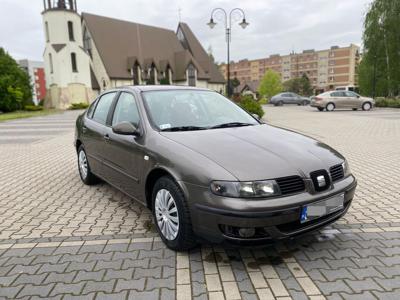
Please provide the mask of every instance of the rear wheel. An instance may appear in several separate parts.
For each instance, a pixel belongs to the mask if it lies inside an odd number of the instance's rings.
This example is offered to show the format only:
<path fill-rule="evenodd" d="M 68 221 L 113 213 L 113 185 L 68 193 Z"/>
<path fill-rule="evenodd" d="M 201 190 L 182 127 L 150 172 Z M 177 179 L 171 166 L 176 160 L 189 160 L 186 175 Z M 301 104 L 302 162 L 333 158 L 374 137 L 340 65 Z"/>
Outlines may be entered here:
<path fill-rule="evenodd" d="M 370 110 L 372 106 L 370 102 L 366 102 L 362 105 L 362 109 L 365 111 L 369 111 Z"/>
<path fill-rule="evenodd" d="M 153 209 L 152 211 L 157 230 L 161 238 L 168 248 L 179 251 L 183 251 L 191 248 L 196 245 L 195 237 L 192 229 L 192 225 L 189 210 L 183 193 L 180 188 L 173 179 L 167 176 L 163 176 L 157 181 L 153 189 L 152 198 Z"/>
<path fill-rule="evenodd" d="M 333 111 L 335 109 L 335 105 L 332 103 L 328 103 L 326 106 L 326 110 L 329 111 Z"/>
<path fill-rule="evenodd" d="M 302 103 L 303 107 L 304 106 L 308 105 L 308 101 L 305 101 L 305 99 Z"/>
<path fill-rule="evenodd" d="M 321 107 L 320 107 L 316 108 L 321 112 L 325 109 Z"/>
<path fill-rule="evenodd" d="M 80 176 L 81 179 L 84 184 L 89 185 L 93 185 L 99 182 L 99 178 L 94 175 L 91 171 L 88 161 L 86 153 L 84 148 L 82 144 L 78 150 L 78 168 Z"/>
<path fill-rule="evenodd" d="M 276 104 L 279 106 L 283 106 L 284 102 L 283 104 L 283 101 L 280 101 Z"/>

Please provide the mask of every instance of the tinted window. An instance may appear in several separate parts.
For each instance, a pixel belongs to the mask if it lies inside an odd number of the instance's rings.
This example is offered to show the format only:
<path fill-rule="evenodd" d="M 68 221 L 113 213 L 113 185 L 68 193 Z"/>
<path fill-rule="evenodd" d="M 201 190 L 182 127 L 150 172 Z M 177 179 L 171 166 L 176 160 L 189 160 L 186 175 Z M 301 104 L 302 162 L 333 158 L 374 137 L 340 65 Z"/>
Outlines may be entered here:
<path fill-rule="evenodd" d="M 282 93 L 282 97 L 292 97 L 292 95 L 288 93 L 284 93 L 283 95 Z"/>
<path fill-rule="evenodd" d="M 118 100 L 117 104 L 115 108 L 112 124 L 113 125 L 126 121 L 131 123 L 137 126 L 139 123 L 140 117 L 139 119 L 139 114 L 135 99 L 133 95 L 129 93 L 121 93 Z"/>
<path fill-rule="evenodd" d="M 108 113 L 116 93 L 112 92 L 113 93 L 108 93 L 103 95 L 98 101 L 93 117 L 93 120 L 100 123 L 105 125 L 106 123 Z"/>
<path fill-rule="evenodd" d="M 344 95 L 344 93 L 342 92 L 332 92 L 331 95 L 333 97 L 343 97 Z"/>
<path fill-rule="evenodd" d="M 345 92 L 347 97 L 356 97 L 359 95 L 351 91 L 346 91 L 348 92 Z"/>
<path fill-rule="evenodd" d="M 87 112 L 87 114 L 88 118 L 92 118 L 93 116 L 94 109 L 96 105 L 96 101 L 94 101 L 90 106 Z"/>

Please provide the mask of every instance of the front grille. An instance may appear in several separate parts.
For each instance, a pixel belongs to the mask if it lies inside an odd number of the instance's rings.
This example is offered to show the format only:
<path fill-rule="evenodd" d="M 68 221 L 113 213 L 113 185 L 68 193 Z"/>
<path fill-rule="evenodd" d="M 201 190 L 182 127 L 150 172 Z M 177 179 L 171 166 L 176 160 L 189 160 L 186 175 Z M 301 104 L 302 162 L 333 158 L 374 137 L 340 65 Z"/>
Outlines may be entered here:
<path fill-rule="evenodd" d="M 330 169 L 330 174 L 333 182 L 336 181 L 340 180 L 340 179 L 344 178 L 344 172 L 342 164 L 340 164 L 338 165 L 332 166 Z"/>
<path fill-rule="evenodd" d="M 305 186 L 304 182 L 301 177 L 297 176 L 292 176 L 288 177 L 285 177 L 276 179 L 276 181 L 281 191 L 282 195 L 284 195 L 296 193 L 301 192 L 305 190 Z"/>

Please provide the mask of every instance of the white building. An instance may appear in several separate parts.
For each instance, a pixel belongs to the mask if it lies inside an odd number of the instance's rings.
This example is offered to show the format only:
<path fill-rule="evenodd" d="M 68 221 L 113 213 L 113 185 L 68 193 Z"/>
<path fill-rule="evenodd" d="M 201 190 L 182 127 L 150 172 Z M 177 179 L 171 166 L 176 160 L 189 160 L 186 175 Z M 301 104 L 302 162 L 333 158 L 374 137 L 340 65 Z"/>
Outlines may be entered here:
<path fill-rule="evenodd" d="M 222 92 L 224 89 L 225 81 L 218 68 L 210 58 L 187 24 L 180 22 L 176 33 L 171 30 L 84 13 L 80 16 L 77 12 L 76 0 L 60 0 L 56 1 L 46 0 L 44 4 L 43 21 L 47 40 L 44 55 L 46 74 L 46 84 L 48 91 L 47 106 L 66 108 L 73 102 L 90 102 L 98 92 L 110 88 L 123 85 L 142 84 L 176 84 L 206 87 Z"/>

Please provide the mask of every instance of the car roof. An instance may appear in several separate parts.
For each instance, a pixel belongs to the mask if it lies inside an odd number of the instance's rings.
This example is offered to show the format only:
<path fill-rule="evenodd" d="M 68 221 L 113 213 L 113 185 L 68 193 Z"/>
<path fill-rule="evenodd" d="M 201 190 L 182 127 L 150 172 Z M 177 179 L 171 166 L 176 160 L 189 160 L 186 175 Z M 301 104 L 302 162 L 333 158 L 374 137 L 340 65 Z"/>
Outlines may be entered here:
<path fill-rule="evenodd" d="M 130 85 L 128 86 L 123 86 L 115 88 L 116 89 L 124 89 L 122 88 L 128 89 L 135 90 L 139 92 L 151 91 L 155 91 L 176 90 L 192 90 L 209 91 L 213 91 L 213 90 L 202 88 L 188 86 L 176 85 Z"/>

